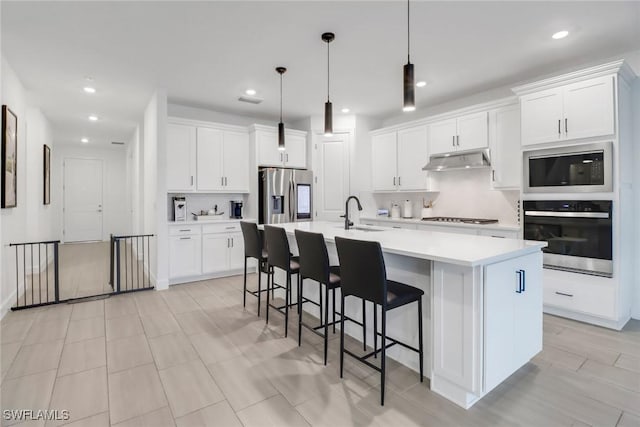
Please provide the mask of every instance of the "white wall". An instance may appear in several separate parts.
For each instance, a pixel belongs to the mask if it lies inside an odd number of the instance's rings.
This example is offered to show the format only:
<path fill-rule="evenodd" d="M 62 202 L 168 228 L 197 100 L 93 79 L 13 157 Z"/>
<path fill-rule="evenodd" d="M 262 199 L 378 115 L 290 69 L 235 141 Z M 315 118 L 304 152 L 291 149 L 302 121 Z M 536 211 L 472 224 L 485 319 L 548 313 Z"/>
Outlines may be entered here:
<path fill-rule="evenodd" d="M 135 130 L 130 137 L 127 144 L 127 150 L 126 154 L 127 160 L 127 190 L 128 212 L 131 229 L 132 234 L 143 234 L 143 211 L 144 207 L 143 192 L 143 171 L 144 165 L 142 145 L 142 131 L 141 126 L 137 126 Z"/>
<path fill-rule="evenodd" d="M 18 119 L 17 138 L 18 136 L 17 167 L 18 176 L 17 185 L 17 207 L 2 209 L 0 213 L 1 222 L 2 264 L 0 291 L 0 315 L 3 316 L 15 300 L 16 281 L 14 252 L 5 246 L 11 243 L 46 240 L 58 238 L 55 231 L 55 211 L 59 202 L 52 188 L 51 205 L 43 206 L 43 145 L 47 144 L 54 154 L 57 148 L 53 144 L 49 122 L 39 109 L 29 106 L 27 93 L 20 80 L 8 63 L 2 57 L 1 62 L 1 73 L 2 77 L 1 90 L 2 97 L 1 103 L 7 105 L 16 115 Z M 55 175 L 52 169 L 52 180 Z"/>
<path fill-rule="evenodd" d="M 278 121 L 261 119 L 249 116 L 232 114 L 205 109 L 181 105 L 173 103 L 169 103 L 167 107 L 168 116 L 218 123 L 241 126 L 248 126 L 254 124 L 261 124 L 271 126 L 276 126 Z"/>
<path fill-rule="evenodd" d="M 640 165 L 640 78 L 637 78 L 633 86 L 632 98 L 633 108 L 632 114 L 633 120 L 634 157 L 635 161 L 634 175 L 635 199 L 635 241 L 636 243 L 634 259 L 637 261 L 640 257 L 640 225 L 637 220 L 640 216 L 640 167 L 637 166 Z M 634 303 L 632 307 L 632 317 L 636 319 L 640 319 L 640 262 L 636 262 L 636 271 L 634 276 L 635 282 L 635 294 Z"/>
<path fill-rule="evenodd" d="M 79 144 L 59 144 L 52 153 L 52 197 L 60 198 L 62 208 L 64 194 L 63 190 L 64 180 L 64 161 L 69 158 L 102 160 L 103 164 L 103 229 L 102 240 L 109 240 L 110 234 L 119 235 L 129 234 L 131 230 L 131 221 L 129 216 L 126 196 L 127 190 L 126 150 L 125 146 L 101 147 L 77 143 Z M 57 223 L 58 236 L 63 236 L 64 222 L 64 216 L 60 207 Z"/>

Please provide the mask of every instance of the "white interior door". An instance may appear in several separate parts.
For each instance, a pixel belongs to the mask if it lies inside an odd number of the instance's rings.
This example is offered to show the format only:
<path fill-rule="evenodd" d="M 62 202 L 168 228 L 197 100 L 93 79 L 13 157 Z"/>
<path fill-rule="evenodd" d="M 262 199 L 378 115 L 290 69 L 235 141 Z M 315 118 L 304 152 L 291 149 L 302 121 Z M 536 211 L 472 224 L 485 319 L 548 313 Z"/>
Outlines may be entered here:
<path fill-rule="evenodd" d="M 97 241 L 102 240 L 103 234 L 103 161 L 94 159 L 70 159 L 64 159 L 64 238 L 65 242 Z"/>
<path fill-rule="evenodd" d="M 344 203 L 349 194 L 349 133 L 336 133 L 331 138 L 318 135 L 314 147 L 316 177 L 315 203 L 315 220 L 321 220 L 336 221 L 340 220 L 340 215 L 344 214 Z"/>

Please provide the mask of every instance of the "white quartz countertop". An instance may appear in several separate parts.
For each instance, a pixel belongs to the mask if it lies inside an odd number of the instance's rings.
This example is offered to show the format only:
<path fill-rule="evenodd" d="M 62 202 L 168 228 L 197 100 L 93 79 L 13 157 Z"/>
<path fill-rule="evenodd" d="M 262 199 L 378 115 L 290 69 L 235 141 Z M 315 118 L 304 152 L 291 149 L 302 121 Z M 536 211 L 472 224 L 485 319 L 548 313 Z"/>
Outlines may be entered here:
<path fill-rule="evenodd" d="M 426 221 L 416 218 L 393 218 L 381 216 L 382 217 L 374 216 L 361 216 L 359 221 L 376 221 L 403 224 L 401 223 L 427 225 L 431 226 L 454 227 L 481 229 L 498 230 L 511 231 L 519 231 L 520 227 L 516 225 L 498 223 L 488 224 L 472 224 L 448 222 Z"/>
<path fill-rule="evenodd" d="M 279 224 L 273 225 L 285 228 L 288 234 L 293 234 L 296 229 L 318 233 L 322 233 L 328 242 L 334 242 L 336 236 L 348 238 L 380 242 L 383 252 L 466 266 L 479 266 L 493 263 L 535 252 L 546 246 L 547 242 L 531 241 L 515 239 L 497 239 L 487 236 L 465 235 L 452 233 L 421 230 L 396 229 L 384 227 L 360 226 L 344 231 L 344 224 L 336 222 L 315 221 Z"/>
<path fill-rule="evenodd" d="M 166 223 L 170 226 L 193 225 L 213 224 L 228 223 L 237 223 L 241 221 L 255 222 L 254 218 L 233 219 L 226 217 L 219 219 L 216 218 L 196 220 L 178 221 L 169 221 Z"/>

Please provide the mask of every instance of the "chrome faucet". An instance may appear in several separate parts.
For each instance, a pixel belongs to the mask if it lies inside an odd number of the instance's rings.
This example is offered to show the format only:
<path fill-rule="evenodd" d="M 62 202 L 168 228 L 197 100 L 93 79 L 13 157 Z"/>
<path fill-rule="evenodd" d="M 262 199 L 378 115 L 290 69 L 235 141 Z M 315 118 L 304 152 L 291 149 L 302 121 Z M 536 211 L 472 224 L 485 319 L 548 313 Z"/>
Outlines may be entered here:
<path fill-rule="evenodd" d="M 346 199 L 345 206 L 345 214 L 340 217 L 345 217 L 345 230 L 349 230 L 350 228 L 353 224 L 354 223 L 349 220 L 349 202 L 351 199 L 355 199 L 359 211 L 362 211 L 363 209 L 359 200 L 356 196 L 350 196 Z"/>

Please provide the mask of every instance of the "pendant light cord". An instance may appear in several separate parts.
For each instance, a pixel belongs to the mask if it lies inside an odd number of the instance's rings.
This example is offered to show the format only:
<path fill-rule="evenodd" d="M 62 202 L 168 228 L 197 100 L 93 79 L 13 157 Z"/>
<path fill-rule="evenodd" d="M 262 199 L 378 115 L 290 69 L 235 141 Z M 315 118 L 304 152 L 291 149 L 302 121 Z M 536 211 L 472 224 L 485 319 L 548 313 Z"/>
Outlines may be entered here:
<path fill-rule="evenodd" d="M 282 88 L 283 76 L 281 72 L 280 77 L 280 122 L 282 122 L 282 112 L 283 96 L 283 92 Z"/>
<path fill-rule="evenodd" d="M 330 53 L 329 55 L 330 42 L 327 42 L 327 102 L 331 101 L 330 100 Z"/>
<path fill-rule="evenodd" d="M 408 64 L 410 61 L 410 0 L 407 0 L 407 36 L 408 60 Z"/>

